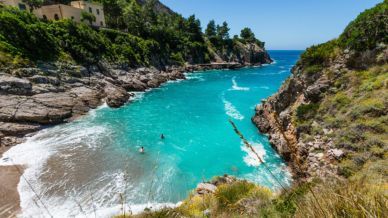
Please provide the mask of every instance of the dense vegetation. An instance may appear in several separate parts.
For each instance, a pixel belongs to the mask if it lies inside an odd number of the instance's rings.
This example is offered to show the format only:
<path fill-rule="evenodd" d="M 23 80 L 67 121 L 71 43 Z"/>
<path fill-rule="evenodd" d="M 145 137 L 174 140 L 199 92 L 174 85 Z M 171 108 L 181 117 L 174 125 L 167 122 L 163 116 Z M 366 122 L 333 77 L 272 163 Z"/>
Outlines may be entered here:
<path fill-rule="evenodd" d="M 340 51 L 345 49 L 354 51 L 354 61 L 367 61 L 357 59 L 357 56 L 362 52 L 376 48 L 380 44 L 388 44 L 388 1 L 384 0 L 384 2 L 377 5 L 377 6 L 367 10 L 361 14 L 347 26 L 344 32 L 338 38 L 325 43 L 308 48 L 302 55 L 299 63 L 306 66 L 305 72 L 310 73 L 319 72 L 323 67 L 328 65 L 334 59 L 338 56 Z M 350 65 L 355 63 L 349 63 Z"/>
<path fill-rule="evenodd" d="M 223 22 L 222 25 L 216 25 L 215 21 L 211 20 L 208 24 L 205 33 L 206 38 L 208 42 L 208 46 L 210 49 L 212 57 L 217 56 L 224 60 L 230 61 L 233 59 L 233 55 L 238 55 L 239 51 L 238 47 L 242 44 L 255 44 L 259 47 L 264 48 L 265 43 L 257 39 L 255 35 L 250 28 L 244 28 L 241 32 L 240 36 L 235 35 L 233 38 L 230 37 L 229 32 L 230 29 L 227 22 Z"/>
<path fill-rule="evenodd" d="M 95 17 L 83 12 L 82 17 L 85 23 L 77 24 L 69 20 L 51 21 L 44 21 L 27 12 L 8 7 L 0 6 L 0 64 L 5 65 L 10 63 L 16 65 L 24 65 L 39 61 L 53 61 L 64 60 L 86 65 L 91 65 L 103 60 L 129 67 L 146 66 L 150 65 L 160 67 L 168 65 L 181 65 L 187 62 L 191 64 L 202 63 L 207 63 L 214 59 L 215 54 L 227 47 L 228 55 L 233 51 L 233 40 L 229 39 L 229 29 L 226 22 L 218 29 L 216 38 L 202 34 L 200 21 L 193 15 L 186 19 L 179 15 L 168 10 L 160 10 L 157 6 L 161 4 L 155 0 L 141 1 L 145 3 L 140 4 L 135 0 L 100 0 L 99 2 L 104 5 L 104 11 L 108 28 L 95 29 L 89 26 Z M 67 0 L 52 1 L 26 0 L 28 4 L 35 8 L 43 4 L 54 3 L 60 3 L 69 4 Z M 259 42 L 252 33 L 247 33 L 242 40 Z M 208 37 L 212 43 L 208 43 Z"/>

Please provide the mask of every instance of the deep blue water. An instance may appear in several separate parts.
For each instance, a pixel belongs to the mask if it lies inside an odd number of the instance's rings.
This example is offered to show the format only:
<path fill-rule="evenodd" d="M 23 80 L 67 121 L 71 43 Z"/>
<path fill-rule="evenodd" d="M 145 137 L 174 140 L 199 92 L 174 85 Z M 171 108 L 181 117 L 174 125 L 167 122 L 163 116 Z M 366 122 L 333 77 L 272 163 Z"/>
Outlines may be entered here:
<path fill-rule="evenodd" d="M 61 214 L 79 214 L 93 212 L 92 201 L 101 215 L 105 209 L 119 208 L 121 196 L 133 210 L 148 203 L 175 203 L 185 198 L 198 183 L 218 175 L 228 174 L 249 180 L 276 190 L 280 187 L 249 150 L 245 148 L 227 120 L 232 119 L 257 152 L 262 156 L 266 163 L 284 185 L 290 185 L 290 175 L 283 161 L 270 146 L 266 137 L 258 133 L 257 129 L 251 122 L 255 106 L 263 99 L 276 92 L 282 83 L 290 74 L 290 70 L 300 55 L 301 51 L 269 51 L 276 63 L 257 68 L 247 68 L 236 70 L 210 71 L 187 74 L 188 80 L 168 83 L 157 89 L 144 93 L 137 93 L 137 98 L 122 108 L 116 109 L 101 107 L 78 121 L 45 130 L 30 139 L 25 143 L 10 150 L 7 154 L 20 164 L 30 164 L 25 174 L 48 203 L 50 209 Z M 34 196 L 23 181 L 18 185 L 21 192 L 21 202 L 24 212 L 29 215 L 40 212 L 33 201 Z M 145 154 L 139 154 L 138 149 L 144 145 Z M 164 134 L 166 138 L 162 141 L 159 134 Z"/>

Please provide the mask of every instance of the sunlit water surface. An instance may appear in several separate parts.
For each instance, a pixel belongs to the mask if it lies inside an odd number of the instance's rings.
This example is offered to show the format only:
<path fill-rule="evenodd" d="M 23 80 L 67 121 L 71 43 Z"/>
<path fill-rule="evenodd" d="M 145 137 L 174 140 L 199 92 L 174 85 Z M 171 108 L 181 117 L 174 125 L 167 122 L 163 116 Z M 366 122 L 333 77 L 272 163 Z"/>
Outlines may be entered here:
<path fill-rule="evenodd" d="M 42 199 L 38 199 L 26 181 L 22 179 L 18 187 L 21 197 L 21 204 L 24 217 L 48 217 L 48 212 L 55 217 L 88 216 L 106 217 L 121 210 L 124 201 L 127 209 L 137 213 L 147 207 L 158 207 L 175 204 L 185 198 L 198 183 L 218 175 L 228 174 L 249 180 L 276 190 L 279 186 L 263 166 L 241 142 L 228 121 L 231 118 L 284 186 L 290 184 L 291 180 L 285 164 L 270 146 L 266 137 L 258 133 L 256 128 L 251 122 L 255 105 L 278 90 L 281 84 L 290 75 L 290 70 L 300 55 L 300 51 L 271 51 L 271 55 L 276 63 L 258 68 L 248 68 L 237 70 L 212 71 L 187 74 L 188 80 L 168 83 L 157 89 L 144 93 L 138 93 L 132 102 L 118 109 L 113 109 L 103 106 L 74 122 L 47 129 L 28 139 L 26 143 L 14 147 L 5 154 L 1 164 L 24 164 L 28 167 L 23 175 Z M 145 154 L 141 154 L 137 151 L 143 145 L 145 149 Z M 165 134 L 165 140 L 160 139 L 161 134 Z"/>

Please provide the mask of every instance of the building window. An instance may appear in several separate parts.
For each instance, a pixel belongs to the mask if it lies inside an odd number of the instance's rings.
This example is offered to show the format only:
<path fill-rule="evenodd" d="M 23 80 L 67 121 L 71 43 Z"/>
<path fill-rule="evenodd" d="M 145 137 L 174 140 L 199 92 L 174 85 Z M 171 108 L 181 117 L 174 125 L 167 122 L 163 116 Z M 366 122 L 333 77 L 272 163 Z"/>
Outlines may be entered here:
<path fill-rule="evenodd" d="M 103 21 L 102 22 L 101 20 L 100 25 L 103 26 Z"/>
<path fill-rule="evenodd" d="M 48 20 L 46 15 L 43 15 L 43 20 L 46 21 Z"/>
<path fill-rule="evenodd" d="M 89 7 L 89 12 L 92 13 L 92 9 L 93 8 Z"/>
<path fill-rule="evenodd" d="M 26 10 L 26 5 L 24 4 L 19 3 L 18 6 L 20 10 Z"/>
<path fill-rule="evenodd" d="M 96 10 L 97 15 L 101 14 L 100 13 L 99 9 L 96 9 Z"/>
<path fill-rule="evenodd" d="M 59 18 L 58 14 L 55 14 L 54 17 L 55 20 L 59 20 Z"/>

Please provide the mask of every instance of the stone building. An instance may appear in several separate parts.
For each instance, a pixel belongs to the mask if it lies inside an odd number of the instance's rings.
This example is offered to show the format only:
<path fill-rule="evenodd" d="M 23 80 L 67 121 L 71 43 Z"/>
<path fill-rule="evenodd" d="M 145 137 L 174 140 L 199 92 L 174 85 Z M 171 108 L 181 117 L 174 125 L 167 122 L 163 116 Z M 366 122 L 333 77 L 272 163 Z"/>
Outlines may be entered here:
<path fill-rule="evenodd" d="M 69 5 L 59 4 L 45 5 L 39 8 L 33 10 L 33 13 L 38 17 L 45 20 L 49 20 L 70 19 L 78 23 L 82 22 L 82 13 L 86 12 L 90 13 L 94 15 L 96 20 L 90 24 L 93 26 L 100 27 L 104 27 L 106 26 L 103 7 L 101 4 L 89 1 L 72 1 Z M 19 8 L 21 10 L 29 10 L 29 6 L 21 0 L 0 0 L 1 3 L 11 6 Z M 85 22 L 89 24 L 88 21 L 83 21 Z"/>

